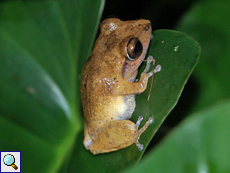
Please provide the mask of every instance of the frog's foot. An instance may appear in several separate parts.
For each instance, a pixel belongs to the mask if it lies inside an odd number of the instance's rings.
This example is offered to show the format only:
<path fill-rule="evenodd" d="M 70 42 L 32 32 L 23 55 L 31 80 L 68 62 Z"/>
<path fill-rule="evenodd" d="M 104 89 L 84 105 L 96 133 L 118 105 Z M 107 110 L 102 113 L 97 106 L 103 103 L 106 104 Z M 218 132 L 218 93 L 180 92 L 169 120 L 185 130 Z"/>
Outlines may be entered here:
<path fill-rule="evenodd" d="M 142 151 L 144 147 L 143 145 L 139 143 L 139 140 L 140 136 L 147 128 L 154 120 L 154 118 L 152 117 L 150 117 L 143 127 L 137 132 L 137 136 L 138 136 L 136 143 L 135 141 L 136 145 L 140 151 Z M 136 124 L 136 126 L 137 130 L 140 124 L 143 119 L 143 118 L 144 117 L 140 116 L 137 121 Z"/>
<path fill-rule="evenodd" d="M 148 75 L 149 77 L 153 76 L 153 74 L 161 71 L 161 65 L 157 65 L 151 72 L 147 73 L 150 67 L 150 65 L 152 62 L 154 67 L 155 65 L 155 58 L 154 60 L 152 56 L 149 56 L 147 59 L 147 63 L 146 67 L 143 72 L 143 73 Z"/>

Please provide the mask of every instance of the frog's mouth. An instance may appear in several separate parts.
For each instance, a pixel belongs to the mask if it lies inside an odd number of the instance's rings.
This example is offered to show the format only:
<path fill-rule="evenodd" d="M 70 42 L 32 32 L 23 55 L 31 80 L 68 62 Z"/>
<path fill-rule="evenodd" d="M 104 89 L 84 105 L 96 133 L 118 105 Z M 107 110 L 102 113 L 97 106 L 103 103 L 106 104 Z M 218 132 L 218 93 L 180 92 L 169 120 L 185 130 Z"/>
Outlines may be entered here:
<path fill-rule="evenodd" d="M 125 81 L 134 82 L 138 73 L 138 69 L 140 65 L 144 60 L 146 56 L 149 45 L 149 43 L 151 39 L 151 33 L 152 31 L 151 24 L 148 20 L 148 22 L 144 28 L 143 26 L 143 29 L 137 37 L 141 43 L 142 45 L 142 53 L 136 59 L 132 60 L 126 60 L 126 61 L 123 67 L 123 77 Z"/>

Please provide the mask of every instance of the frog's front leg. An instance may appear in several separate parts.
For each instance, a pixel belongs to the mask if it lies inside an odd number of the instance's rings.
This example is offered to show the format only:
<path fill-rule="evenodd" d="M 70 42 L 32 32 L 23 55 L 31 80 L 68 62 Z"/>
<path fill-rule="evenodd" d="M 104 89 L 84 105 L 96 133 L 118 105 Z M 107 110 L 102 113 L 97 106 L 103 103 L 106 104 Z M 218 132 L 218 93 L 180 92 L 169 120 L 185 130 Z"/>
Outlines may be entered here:
<path fill-rule="evenodd" d="M 118 84 L 114 86 L 113 91 L 114 94 L 117 95 L 133 95 L 138 94 L 144 92 L 147 87 L 149 77 L 154 76 L 154 73 L 159 72 L 161 70 L 161 66 L 159 65 L 156 66 L 151 72 L 147 73 L 150 67 L 150 65 L 153 61 L 153 65 L 155 65 L 155 61 L 151 55 L 147 60 L 147 64 L 145 69 L 141 74 L 140 80 L 137 82 L 133 82 L 123 81 Z"/>
<path fill-rule="evenodd" d="M 139 117 L 137 122 L 136 124 L 129 120 L 117 120 L 111 121 L 107 123 L 100 128 L 99 128 L 97 133 L 97 137 L 88 148 L 93 154 L 104 153 L 118 150 L 129 146 L 135 142 L 137 146 L 140 151 L 143 150 L 143 145 L 138 142 L 140 136 L 153 121 L 153 119 L 151 116 L 149 119 L 145 124 L 139 131 L 138 128 L 140 124 L 140 123 L 143 119 L 143 117 Z"/>

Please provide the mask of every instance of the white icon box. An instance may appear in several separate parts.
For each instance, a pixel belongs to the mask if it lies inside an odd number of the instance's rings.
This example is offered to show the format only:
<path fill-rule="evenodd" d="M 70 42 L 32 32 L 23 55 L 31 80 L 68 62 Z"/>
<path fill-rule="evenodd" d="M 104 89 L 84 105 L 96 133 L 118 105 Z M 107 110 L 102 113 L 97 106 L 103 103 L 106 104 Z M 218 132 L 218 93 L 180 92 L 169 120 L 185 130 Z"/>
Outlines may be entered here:
<path fill-rule="evenodd" d="M 1 171 L 0 173 L 11 173 L 18 172 L 20 173 L 21 171 L 21 155 L 20 151 L 1 151 L 1 167 L 0 171 Z"/>

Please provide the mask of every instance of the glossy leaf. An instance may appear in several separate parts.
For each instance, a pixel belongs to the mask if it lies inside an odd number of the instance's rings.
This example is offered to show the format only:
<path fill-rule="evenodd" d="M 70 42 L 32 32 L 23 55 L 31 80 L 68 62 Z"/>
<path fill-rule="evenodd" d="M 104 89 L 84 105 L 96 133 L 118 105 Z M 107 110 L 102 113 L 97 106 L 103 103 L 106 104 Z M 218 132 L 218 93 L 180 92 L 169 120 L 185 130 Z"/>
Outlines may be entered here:
<path fill-rule="evenodd" d="M 83 2 L 79 0 L 71 0 L 67 1 L 5 1 L 0 3 L 0 110 L 0 151 L 21 151 L 21 162 L 22 172 L 55 172 L 59 169 L 72 145 L 77 132 L 82 128 L 81 117 L 79 116 L 80 106 L 79 86 L 76 82 L 79 63 L 78 58 L 85 58 L 89 55 L 100 17 L 103 1 L 88 0 Z M 87 4 L 91 4 L 95 7 L 89 10 Z M 88 20 L 82 19 L 87 16 Z"/>
<path fill-rule="evenodd" d="M 225 99 L 230 97 L 230 82 L 229 78 L 230 70 L 229 66 L 230 64 L 230 48 L 230 34 L 229 30 L 230 26 L 229 18 L 230 14 L 229 5 L 230 7 L 230 1 L 226 0 L 222 1 L 214 0 L 204 0 L 206 1 L 201 1 L 195 4 L 183 17 L 176 28 L 176 29 L 186 33 L 190 35 L 197 40 L 200 44 L 202 49 L 200 61 L 194 73 L 194 77 L 197 81 L 199 86 L 199 95 L 193 106 L 192 112 L 206 107 L 215 103 L 221 99 Z"/>
<path fill-rule="evenodd" d="M 145 116 L 141 126 L 145 123 L 150 116 L 153 116 L 155 120 L 141 136 L 140 141 L 146 147 L 157 130 L 170 111 L 175 105 L 179 97 L 188 78 L 198 61 L 200 50 L 199 44 L 190 37 L 182 33 L 169 30 L 159 30 L 152 33 L 154 37 L 151 42 L 149 53 L 151 55 L 156 59 L 156 64 L 160 64 L 162 68 L 161 72 L 155 74 L 153 89 L 151 96 L 150 101 L 147 101 L 148 91 L 145 92 L 137 96 L 137 106 L 132 119 L 135 123 L 140 115 Z M 138 163 L 144 151 L 140 152 L 135 145 L 118 151 L 104 154 L 95 155 L 95 156 L 85 149 L 82 144 L 83 140 L 83 130 L 82 130 L 75 142 L 75 148 L 72 154 L 71 163 L 79 163 L 70 165 L 70 172 L 117 172 L 131 165 Z M 144 65 L 140 70 L 142 73 Z M 149 81 L 149 87 L 151 82 Z"/>
<path fill-rule="evenodd" d="M 67 1 L 6 1 L 0 3 L 0 77 L 0 151 L 22 151 L 22 166 L 24 172 L 71 172 L 116 172 L 138 162 L 144 151 L 139 152 L 135 145 L 115 152 L 94 156 L 83 147 L 83 125 L 80 98 L 80 76 L 82 67 L 90 53 L 97 28 L 103 2 L 90 0 L 85 1 L 75 0 Z M 177 101 L 187 80 L 198 60 L 200 49 L 198 43 L 186 35 L 178 32 L 167 30 L 161 30 L 153 32 L 154 38 L 151 44 L 149 54 L 155 58 L 157 64 L 161 64 L 163 70 L 155 76 L 153 90 L 150 101 L 146 102 L 148 91 L 137 97 L 137 107 L 132 119 L 135 122 L 140 115 L 145 117 L 141 127 L 151 115 L 156 120 L 141 137 L 140 141 L 146 147 L 154 134 Z M 39 167 L 34 168 L 39 162 Z M 144 66 L 139 70 L 143 71 Z"/>
<path fill-rule="evenodd" d="M 229 147 L 230 139 L 228 134 L 230 121 L 230 100 L 224 102 L 212 107 L 207 109 L 192 116 L 187 119 L 183 123 L 179 125 L 177 129 L 169 135 L 167 137 L 158 147 L 147 156 L 142 161 L 137 167 L 133 168 L 128 171 L 124 171 L 127 173 L 130 172 L 134 173 L 143 172 L 155 172 L 167 173 L 169 172 L 174 173 L 178 173 L 211 172 L 216 172 L 221 173 L 230 172 L 230 167 L 229 163 L 230 157 L 230 151 Z"/>

